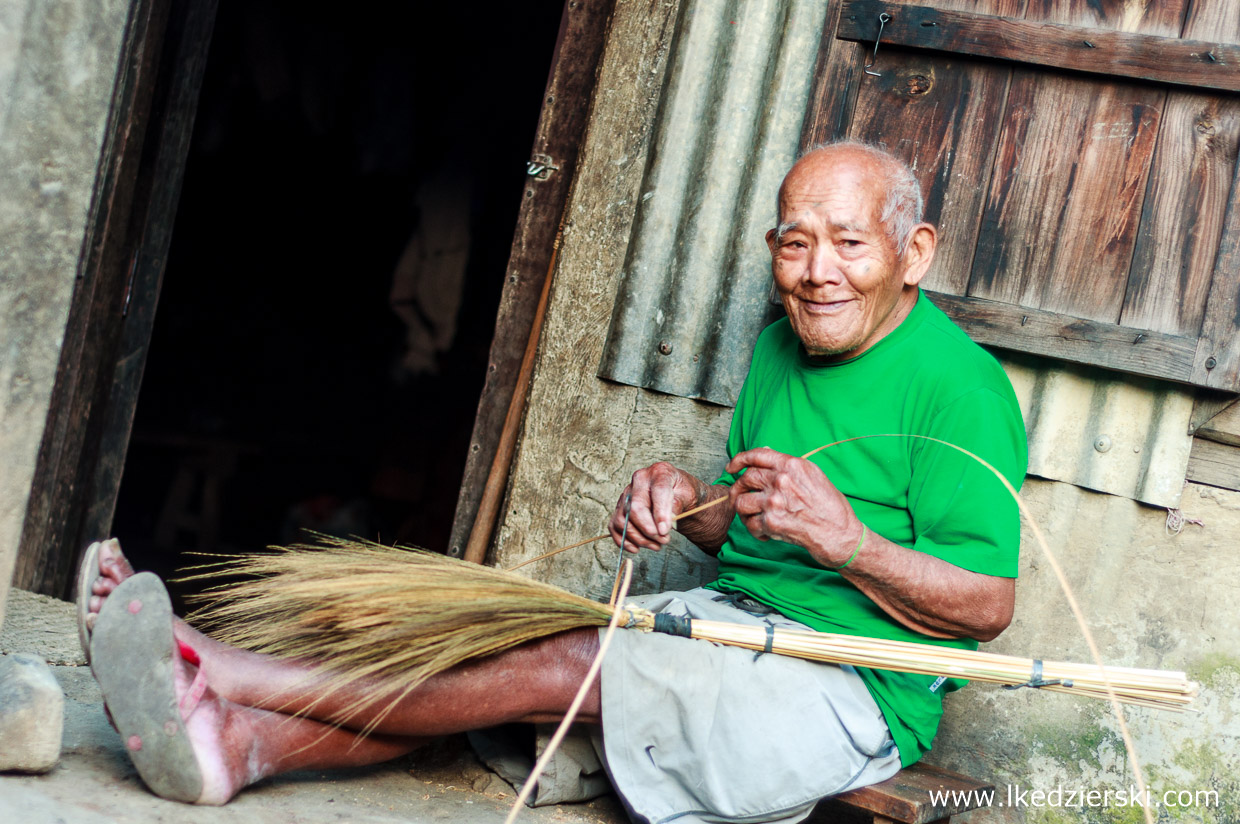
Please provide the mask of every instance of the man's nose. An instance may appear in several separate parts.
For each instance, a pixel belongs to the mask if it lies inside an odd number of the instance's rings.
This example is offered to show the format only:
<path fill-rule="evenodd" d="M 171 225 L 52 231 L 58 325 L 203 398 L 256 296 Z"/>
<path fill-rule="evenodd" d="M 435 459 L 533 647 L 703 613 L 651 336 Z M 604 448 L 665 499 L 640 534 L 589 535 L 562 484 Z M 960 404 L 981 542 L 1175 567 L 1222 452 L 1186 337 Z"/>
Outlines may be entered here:
<path fill-rule="evenodd" d="M 841 282 L 843 277 L 840 265 L 840 258 L 831 247 L 820 245 L 813 250 L 805 275 L 806 281 L 812 285 L 817 286 Z"/>

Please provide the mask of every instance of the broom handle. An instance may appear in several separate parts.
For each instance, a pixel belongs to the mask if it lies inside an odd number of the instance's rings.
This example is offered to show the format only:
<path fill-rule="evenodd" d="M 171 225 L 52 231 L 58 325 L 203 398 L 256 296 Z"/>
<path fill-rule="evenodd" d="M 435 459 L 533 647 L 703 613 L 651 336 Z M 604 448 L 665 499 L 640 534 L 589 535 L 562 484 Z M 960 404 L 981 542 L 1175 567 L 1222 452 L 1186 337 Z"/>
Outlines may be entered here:
<path fill-rule="evenodd" d="M 498 514 L 499 506 L 506 487 L 517 435 L 524 408 L 547 307 L 550 288 L 563 230 L 562 222 L 554 239 L 552 252 L 517 379 L 509 405 L 497 450 L 488 474 L 478 512 L 470 532 L 463 558 L 467 561 L 480 564 L 484 561 Z"/>

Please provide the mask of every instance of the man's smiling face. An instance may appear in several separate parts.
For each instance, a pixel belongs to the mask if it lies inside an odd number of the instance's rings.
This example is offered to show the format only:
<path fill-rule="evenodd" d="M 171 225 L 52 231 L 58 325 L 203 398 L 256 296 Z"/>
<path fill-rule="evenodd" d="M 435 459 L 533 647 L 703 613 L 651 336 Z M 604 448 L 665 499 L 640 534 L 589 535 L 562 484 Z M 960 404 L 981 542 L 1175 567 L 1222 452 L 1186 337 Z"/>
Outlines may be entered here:
<path fill-rule="evenodd" d="M 929 265 L 926 246 L 928 232 L 929 256 L 933 253 L 934 231 L 924 223 L 914 228 L 906 253 L 901 255 L 880 218 L 885 198 L 886 171 L 876 159 L 855 149 L 843 147 L 812 152 L 796 164 L 785 180 L 780 195 L 780 226 L 767 234 L 775 283 L 793 328 L 810 354 L 841 360 L 860 355 L 896 328 L 917 301 L 917 285 Z"/>

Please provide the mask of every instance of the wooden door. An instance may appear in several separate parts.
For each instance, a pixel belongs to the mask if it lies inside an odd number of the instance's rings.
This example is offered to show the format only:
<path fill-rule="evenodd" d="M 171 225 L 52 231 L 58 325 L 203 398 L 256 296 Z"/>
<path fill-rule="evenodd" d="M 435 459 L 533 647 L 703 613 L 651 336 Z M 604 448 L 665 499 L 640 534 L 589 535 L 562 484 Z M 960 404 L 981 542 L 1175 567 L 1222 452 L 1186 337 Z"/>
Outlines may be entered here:
<path fill-rule="evenodd" d="M 927 219 L 940 227 L 940 253 L 924 284 L 931 298 L 980 343 L 1228 391 L 1240 391 L 1240 189 L 1236 180 L 1240 118 L 1240 5 L 1231 0 L 940 0 L 931 7 L 869 0 L 846 0 L 825 36 L 803 144 L 847 136 L 883 145 L 912 164 L 926 192 Z"/>

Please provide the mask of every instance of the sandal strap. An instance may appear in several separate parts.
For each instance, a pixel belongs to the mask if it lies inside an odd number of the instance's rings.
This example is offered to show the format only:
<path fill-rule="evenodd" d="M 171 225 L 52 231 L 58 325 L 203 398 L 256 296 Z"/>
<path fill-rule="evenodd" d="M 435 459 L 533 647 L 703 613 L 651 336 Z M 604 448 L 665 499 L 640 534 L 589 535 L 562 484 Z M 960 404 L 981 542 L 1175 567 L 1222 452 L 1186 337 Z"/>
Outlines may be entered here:
<path fill-rule="evenodd" d="M 179 702 L 179 708 L 183 720 L 188 720 L 199 704 L 208 686 L 205 673 L 200 664 L 200 658 L 195 650 L 179 640 L 177 642 L 180 655 L 185 662 L 197 667 L 197 670 L 188 690 Z"/>
<path fill-rule="evenodd" d="M 195 666 L 200 666 L 201 662 L 200 657 L 192 647 L 178 639 L 177 641 L 179 654 L 188 663 Z"/>

